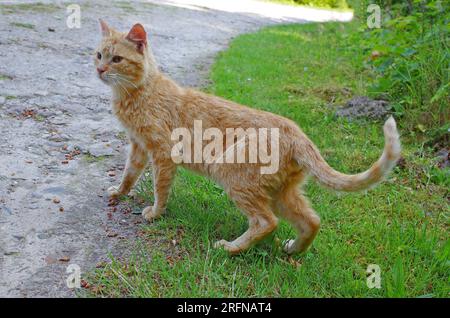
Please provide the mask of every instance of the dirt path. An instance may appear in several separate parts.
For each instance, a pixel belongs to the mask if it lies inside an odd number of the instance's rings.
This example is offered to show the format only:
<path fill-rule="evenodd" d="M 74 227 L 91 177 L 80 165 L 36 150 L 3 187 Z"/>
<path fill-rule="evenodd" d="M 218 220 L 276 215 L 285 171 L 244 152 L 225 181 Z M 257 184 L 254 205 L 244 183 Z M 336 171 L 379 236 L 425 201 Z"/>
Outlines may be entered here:
<path fill-rule="evenodd" d="M 122 255 L 135 234 L 140 217 L 108 207 L 108 201 L 104 190 L 111 185 L 118 184 L 126 153 L 126 142 L 121 128 L 111 113 L 109 101 L 109 89 L 95 78 L 91 55 L 99 40 L 98 17 L 104 18 L 112 25 L 124 31 L 137 21 L 144 23 L 149 31 L 149 40 L 162 69 L 184 85 L 199 86 L 204 85 L 208 69 L 216 53 L 225 48 L 230 39 L 240 33 L 253 31 L 262 26 L 281 21 L 260 14 L 224 12 L 193 5 L 186 7 L 186 0 L 181 7 L 176 1 L 161 1 L 149 3 L 131 2 L 79 1 L 82 17 L 80 30 L 66 28 L 66 7 L 62 4 L 29 5 L 13 6 L 1 4 L 0 35 L 0 284 L 0 297 L 73 296 L 73 292 L 66 287 L 66 269 L 69 264 L 78 264 L 82 271 L 89 271 L 99 261 L 107 259 L 109 253 Z M 289 21 L 301 21 L 297 16 Z"/>

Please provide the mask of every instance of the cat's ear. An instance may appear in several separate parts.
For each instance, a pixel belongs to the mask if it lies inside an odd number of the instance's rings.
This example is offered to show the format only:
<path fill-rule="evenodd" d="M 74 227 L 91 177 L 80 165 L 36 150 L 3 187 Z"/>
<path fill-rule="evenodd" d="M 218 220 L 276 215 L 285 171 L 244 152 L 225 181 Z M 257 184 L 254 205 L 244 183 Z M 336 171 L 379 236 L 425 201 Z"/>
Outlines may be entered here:
<path fill-rule="evenodd" d="M 147 34 L 144 28 L 141 24 L 137 23 L 131 29 L 126 37 L 126 39 L 127 39 L 135 44 L 136 44 L 138 52 L 142 53 L 143 55 L 144 49 L 144 48 L 147 44 Z"/>
<path fill-rule="evenodd" d="M 101 31 L 103 36 L 106 37 L 111 35 L 111 30 L 110 28 L 104 20 L 100 19 L 99 18 L 99 22 L 101 27 Z"/>

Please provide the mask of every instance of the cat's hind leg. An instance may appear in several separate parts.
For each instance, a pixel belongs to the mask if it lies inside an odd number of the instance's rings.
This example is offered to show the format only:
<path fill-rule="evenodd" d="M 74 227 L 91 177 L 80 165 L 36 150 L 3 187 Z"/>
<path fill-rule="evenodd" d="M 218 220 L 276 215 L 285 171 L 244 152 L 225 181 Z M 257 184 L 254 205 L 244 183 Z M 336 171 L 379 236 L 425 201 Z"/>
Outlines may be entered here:
<path fill-rule="evenodd" d="M 308 201 L 300 192 L 297 183 L 295 183 L 284 189 L 279 198 L 277 205 L 280 216 L 287 220 L 297 231 L 299 236 L 294 240 L 288 240 L 284 245 L 284 250 L 289 254 L 306 251 L 313 241 L 319 231 L 320 225 L 320 219 L 319 217 L 310 206 Z"/>
<path fill-rule="evenodd" d="M 141 148 L 137 142 L 131 141 L 131 146 L 123 176 L 120 186 L 117 187 L 113 186 L 107 189 L 108 193 L 112 198 L 116 198 L 122 195 L 127 195 L 135 184 L 138 179 L 147 165 L 148 161 L 148 153 L 145 149 Z"/>
<path fill-rule="evenodd" d="M 229 242 L 225 240 L 221 240 L 215 243 L 214 247 L 218 248 L 221 247 L 232 254 L 237 254 L 247 249 L 262 239 L 275 230 L 278 224 L 278 220 L 272 211 L 267 199 L 265 198 L 260 198 L 254 195 L 244 193 L 241 193 L 230 196 L 235 200 L 236 204 L 248 218 L 249 224 L 249 228 L 243 234 L 233 241 Z"/>

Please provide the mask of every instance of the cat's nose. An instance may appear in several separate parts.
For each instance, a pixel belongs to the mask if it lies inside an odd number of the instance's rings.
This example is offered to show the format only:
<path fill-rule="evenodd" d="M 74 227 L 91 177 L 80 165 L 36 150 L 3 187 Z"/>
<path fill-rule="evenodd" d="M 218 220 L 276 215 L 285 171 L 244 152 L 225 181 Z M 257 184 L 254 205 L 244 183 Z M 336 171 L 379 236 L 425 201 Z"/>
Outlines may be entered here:
<path fill-rule="evenodd" d="M 98 70 L 99 75 L 102 75 L 107 69 L 104 67 L 97 67 L 97 72 Z"/>

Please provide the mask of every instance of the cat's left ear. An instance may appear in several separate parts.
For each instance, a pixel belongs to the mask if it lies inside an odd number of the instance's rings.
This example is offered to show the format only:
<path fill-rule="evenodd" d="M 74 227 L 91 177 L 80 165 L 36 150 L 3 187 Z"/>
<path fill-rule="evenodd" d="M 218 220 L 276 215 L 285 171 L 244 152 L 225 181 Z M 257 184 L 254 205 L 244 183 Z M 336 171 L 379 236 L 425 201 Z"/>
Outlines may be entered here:
<path fill-rule="evenodd" d="M 135 44 L 136 44 L 138 52 L 142 53 L 143 55 L 144 49 L 144 48 L 147 44 L 147 36 L 146 32 L 144 28 L 141 24 L 137 23 L 131 29 L 126 38 L 127 39 Z"/>
<path fill-rule="evenodd" d="M 106 37 L 111 35 L 111 30 L 110 28 L 104 20 L 100 19 L 99 18 L 99 22 L 101 27 L 102 34 L 105 38 Z"/>

